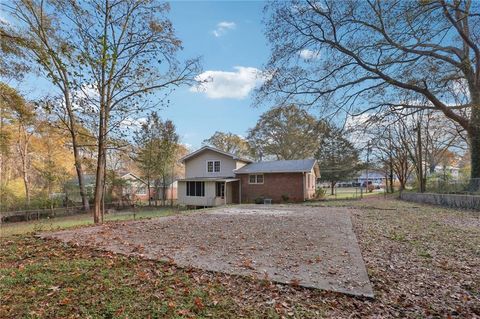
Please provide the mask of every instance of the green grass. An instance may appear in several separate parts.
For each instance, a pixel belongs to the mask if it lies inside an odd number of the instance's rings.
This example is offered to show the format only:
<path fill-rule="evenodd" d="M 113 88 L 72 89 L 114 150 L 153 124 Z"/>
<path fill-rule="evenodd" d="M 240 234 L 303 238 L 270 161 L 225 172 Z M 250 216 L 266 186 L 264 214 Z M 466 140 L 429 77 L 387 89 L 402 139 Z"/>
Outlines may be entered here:
<path fill-rule="evenodd" d="M 360 199 L 362 195 L 362 197 L 367 197 L 377 195 L 377 196 L 382 195 L 383 195 L 383 191 L 375 190 L 372 192 L 366 192 L 363 189 L 363 193 L 361 193 L 359 188 L 340 187 L 335 189 L 335 194 L 331 196 L 331 191 L 329 188 L 325 188 L 325 199 L 327 200 L 338 199 L 336 200 L 345 199 Z"/>
<path fill-rule="evenodd" d="M 93 223 L 93 218 L 91 214 L 79 214 L 81 215 L 76 215 L 52 218 L 53 219 L 43 219 L 32 221 L 0 224 L 0 237 L 4 237 L 19 234 L 24 234 L 47 231 L 52 231 L 74 227 L 92 225 Z M 176 210 L 169 208 L 160 208 L 155 210 L 147 210 L 136 212 L 135 215 L 131 212 L 122 212 L 107 214 L 104 219 L 104 222 L 140 219 L 159 217 L 175 214 Z"/>

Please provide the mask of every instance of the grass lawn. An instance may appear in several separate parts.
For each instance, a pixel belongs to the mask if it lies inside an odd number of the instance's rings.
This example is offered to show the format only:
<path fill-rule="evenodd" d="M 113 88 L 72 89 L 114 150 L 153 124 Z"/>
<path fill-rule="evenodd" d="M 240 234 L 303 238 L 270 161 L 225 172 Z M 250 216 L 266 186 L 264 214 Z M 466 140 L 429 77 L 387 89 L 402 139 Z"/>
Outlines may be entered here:
<path fill-rule="evenodd" d="M 28 234 L 5 236 L 0 242 L 0 318 L 196 318 L 280 318 L 284 317 L 307 318 L 332 318 L 397 317 L 420 318 L 431 317 L 472 318 L 480 316 L 480 223 L 478 212 L 459 211 L 380 198 L 369 197 L 361 201 L 340 201 L 308 203 L 321 206 L 331 205 L 344 207 L 350 211 L 355 230 L 376 296 L 373 300 L 286 285 L 273 284 L 267 281 L 190 269 L 182 269 L 170 264 L 117 255 L 88 248 L 74 247 L 51 240 L 45 241 Z"/>
<path fill-rule="evenodd" d="M 383 197 L 384 191 L 382 190 L 375 190 L 372 192 L 366 192 L 364 188 L 362 193 L 361 194 L 360 188 L 350 187 L 337 187 L 339 188 L 335 188 L 334 195 L 331 195 L 331 189 L 329 188 L 324 188 L 325 192 L 325 199 L 329 200 L 334 199 L 340 200 L 341 199 L 360 199 L 361 196 L 365 197 L 374 196 L 378 196 L 382 195 Z"/>
<path fill-rule="evenodd" d="M 47 219 L 43 219 L 26 222 L 21 222 L 0 224 L 0 237 L 10 236 L 16 234 L 25 234 L 34 232 L 51 231 L 73 227 L 84 226 L 93 224 L 93 218 L 91 214 L 79 214 L 75 215 Z M 113 213 L 104 215 L 104 222 L 127 220 L 150 218 L 165 216 L 174 214 L 176 210 L 168 207 L 151 210 L 140 210 L 134 214 L 134 213 L 130 211 Z"/>

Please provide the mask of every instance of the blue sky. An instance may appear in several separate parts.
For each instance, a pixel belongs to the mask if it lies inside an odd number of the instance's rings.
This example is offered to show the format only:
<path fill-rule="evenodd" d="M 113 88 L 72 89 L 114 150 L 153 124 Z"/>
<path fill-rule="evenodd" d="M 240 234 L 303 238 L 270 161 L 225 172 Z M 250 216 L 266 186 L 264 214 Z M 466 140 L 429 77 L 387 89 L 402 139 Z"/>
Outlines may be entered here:
<path fill-rule="evenodd" d="M 252 107 L 251 92 L 259 82 L 256 74 L 267 61 L 269 54 L 262 23 L 264 2 L 260 1 L 170 1 L 171 9 L 169 16 L 176 31 L 177 36 L 183 43 L 184 50 L 179 53 L 179 60 L 197 57 L 201 57 L 203 70 L 202 79 L 208 78 L 214 80 L 201 90 L 185 87 L 177 89 L 169 97 L 169 107 L 157 111 L 162 118 L 172 120 L 176 126 L 182 142 L 193 150 L 201 146 L 203 140 L 209 138 L 216 131 L 231 132 L 245 137 L 248 129 L 254 126 L 260 115 L 267 110 L 267 105 L 260 108 Z M 23 82 L 18 84 L 18 88 L 31 99 L 37 99 L 56 91 L 49 81 L 38 74 L 29 74 Z M 8 21 L 9 17 L 0 12 L 0 18 Z M 158 95 L 163 96 L 161 91 Z"/>
<path fill-rule="evenodd" d="M 251 89 L 257 83 L 254 76 L 256 69 L 260 69 L 267 60 L 269 53 L 261 22 L 264 3 L 250 1 L 234 2 L 172 1 L 170 16 L 179 38 L 183 41 L 184 50 L 179 57 L 184 58 L 201 56 L 205 75 L 212 79 L 215 84 L 196 91 L 188 88 L 179 89 L 170 96 L 170 107 L 160 111 L 161 117 L 173 120 L 181 136 L 182 142 L 194 149 L 201 146 L 201 142 L 217 131 L 231 132 L 245 136 L 248 128 L 254 126 L 260 114 L 265 111 L 265 107 L 261 109 L 251 107 Z"/>

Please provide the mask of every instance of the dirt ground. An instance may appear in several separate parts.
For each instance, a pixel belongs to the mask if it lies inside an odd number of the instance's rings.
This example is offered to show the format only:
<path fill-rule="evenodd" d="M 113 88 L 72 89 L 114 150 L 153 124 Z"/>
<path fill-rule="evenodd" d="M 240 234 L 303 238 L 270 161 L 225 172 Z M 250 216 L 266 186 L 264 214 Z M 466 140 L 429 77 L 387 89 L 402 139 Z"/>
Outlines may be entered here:
<path fill-rule="evenodd" d="M 373 297 L 373 292 L 352 225 L 350 214 L 346 208 L 324 207 L 309 207 L 297 205 L 280 205 L 270 206 L 244 205 L 242 206 L 224 207 L 187 215 L 179 215 L 143 221 L 119 223 L 50 233 L 43 236 L 81 245 L 93 246 L 103 250 L 172 262 L 182 267 L 191 267 L 230 274 L 249 276 L 300 286 L 316 288 L 361 296 Z"/>

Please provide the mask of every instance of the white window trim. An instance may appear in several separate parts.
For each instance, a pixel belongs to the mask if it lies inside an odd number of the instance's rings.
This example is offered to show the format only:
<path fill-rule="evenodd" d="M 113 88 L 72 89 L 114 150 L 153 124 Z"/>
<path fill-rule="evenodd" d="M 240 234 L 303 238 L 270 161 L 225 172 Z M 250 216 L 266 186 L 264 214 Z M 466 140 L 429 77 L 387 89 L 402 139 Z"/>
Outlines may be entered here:
<path fill-rule="evenodd" d="M 220 173 L 221 171 L 221 169 L 222 165 L 221 160 L 213 160 L 209 159 L 211 160 L 206 160 L 206 172 L 209 173 Z M 212 169 L 213 167 L 213 171 L 211 172 L 208 171 L 208 166 L 209 162 L 212 162 L 213 164 Z M 219 162 L 220 163 L 220 167 L 218 172 L 215 171 L 215 162 Z"/>
<path fill-rule="evenodd" d="M 248 180 L 249 184 L 260 184 L 264 184 L 264 174 L 249 174 L 248 176 Z M 255 176 L 255 182 L 253 183 L 251 182 L 250 177 L 251 176 Z M 258 181 L 257 176 L 262 176 L 263 178 L 262 177 L 262 182 L 260 183 Z"/>

